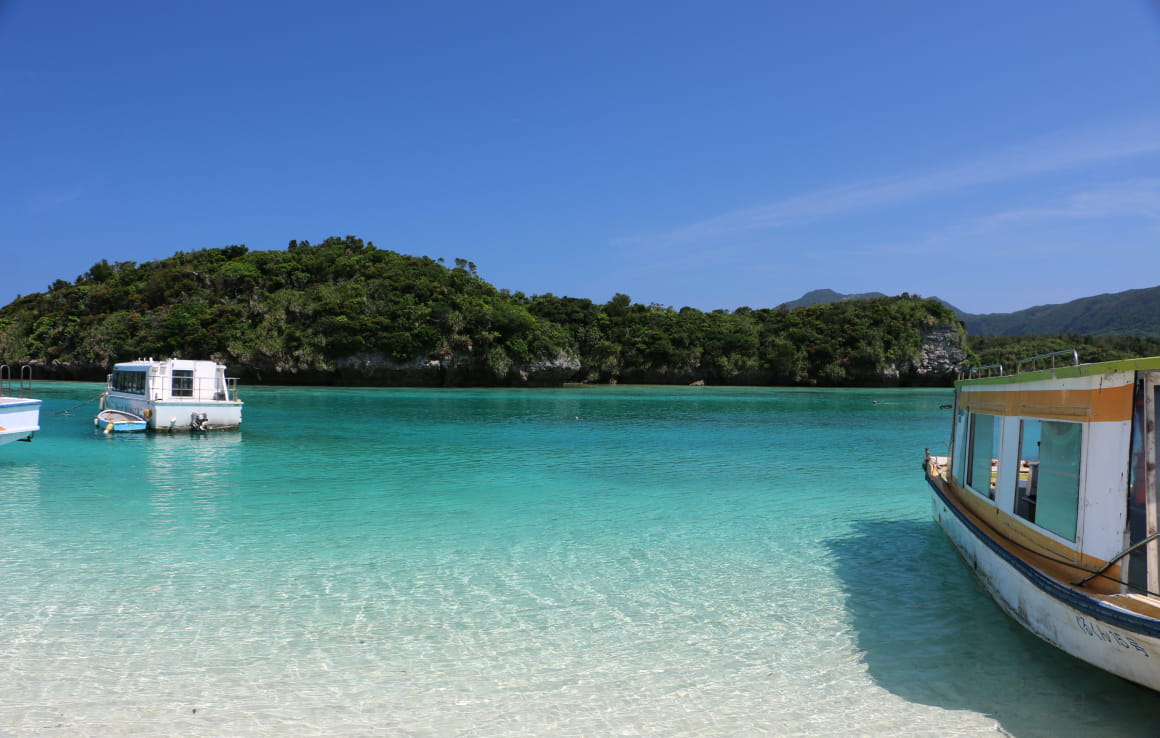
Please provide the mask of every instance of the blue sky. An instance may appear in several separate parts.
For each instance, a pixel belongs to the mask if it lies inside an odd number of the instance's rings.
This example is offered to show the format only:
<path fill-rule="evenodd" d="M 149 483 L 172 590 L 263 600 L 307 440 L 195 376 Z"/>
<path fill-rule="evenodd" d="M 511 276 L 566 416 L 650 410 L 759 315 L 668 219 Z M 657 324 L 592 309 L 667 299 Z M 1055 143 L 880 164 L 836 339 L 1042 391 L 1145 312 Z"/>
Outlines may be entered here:
<path fill-rule="evenodd" d="M 250 1 L 181 3 L 0 0 L 0 305 L 86 271 L 97 260 L 145 262 L 180 252 L 242 243 L 253 249 L 284 249 L 288 241 L 352 234 L 402 253 L 471 260 L 497 288 L 607 300 L 619 291 L 639 302 L 705 309 L 775 306 L 816 288 L 939 296 L 969 312 L 999 312 L 1160 284 L 1160 6 L 1143 1 L 811 2 L 343 2 Z"/>

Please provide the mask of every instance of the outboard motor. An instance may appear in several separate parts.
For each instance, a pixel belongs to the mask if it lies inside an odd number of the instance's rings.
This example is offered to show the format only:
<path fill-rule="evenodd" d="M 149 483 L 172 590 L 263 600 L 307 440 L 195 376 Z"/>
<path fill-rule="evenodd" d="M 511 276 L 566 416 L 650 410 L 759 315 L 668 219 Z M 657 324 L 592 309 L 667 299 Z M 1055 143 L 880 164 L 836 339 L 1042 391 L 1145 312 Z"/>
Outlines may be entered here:
<path fill-rule="evenodd" d="M 208 430 L 208 418 L 206 413 L 192 413 L 190 423 L 191 430 L 200 431 L 204 431 Z"/>

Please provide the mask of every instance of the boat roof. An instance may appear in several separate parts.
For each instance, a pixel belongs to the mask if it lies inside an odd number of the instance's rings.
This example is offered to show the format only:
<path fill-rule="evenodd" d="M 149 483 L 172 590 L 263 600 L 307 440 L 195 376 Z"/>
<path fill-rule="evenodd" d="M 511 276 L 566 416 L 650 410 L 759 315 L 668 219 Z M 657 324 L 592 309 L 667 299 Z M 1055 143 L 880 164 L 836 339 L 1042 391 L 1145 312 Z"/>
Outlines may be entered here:
<path fill-rule="evenodd" d="M 1117 360 L 1068 366 L 1058 366 L 1013 373 L 971 378 L 963 377 L 956 381 L 954 385 L 998 385 L 1037 381 L 1045 379 L 1061 379 L 1100 375 L 1121 372 L 1160 370 L 1160 356 Z"/>
<path fill-rule="evenodd" d="M 176 369 L 195 369 L 199 367 L 211 366 L 225 368 L 222 364 L 209 360 L 193 360 L 172 358 L 160 360 L 149 359 L 139 359 L 128 362 L 122 362 L 114 364 L 114 370 L 125 371 L 144 371 L 153 366 L 161 366 L 167 364 Z"/>
<path fill-rule="evenodd" d="M 38 399 L 21 397 L 7 396 L 0 393 L 0 405 L 7 407 L 12 407 L 26 405 L 38 405 L 42 404 L 42 400 Z"/>

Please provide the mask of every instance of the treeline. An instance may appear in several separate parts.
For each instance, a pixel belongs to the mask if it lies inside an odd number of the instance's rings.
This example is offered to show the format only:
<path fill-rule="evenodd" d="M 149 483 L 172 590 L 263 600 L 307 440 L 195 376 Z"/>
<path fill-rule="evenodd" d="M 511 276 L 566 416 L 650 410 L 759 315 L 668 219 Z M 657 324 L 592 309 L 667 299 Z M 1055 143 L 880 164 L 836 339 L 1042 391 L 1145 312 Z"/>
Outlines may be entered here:
<path fill-rule="evenodd" d="M 146 263 L 100 261 L 72 282 L 57 280 L 46 292 L 25 296 L 0 309 L 0 356 L 10 363 L 33 361 L 52 376 L 101 379 L 114 363 L 143 356 L 213 358 L 230 366 L 231 373 L 256 381 L 497 384 L 572 381 L 689 382 L 748 384 L 864 384 L 944 381 L 944 376 L 923 375 L 923 345 L 932 329 L 948 332 L 961 348 L 963 329 L 950 310 L 937 301 L 912 296 L 834 303 L 792 310 L 740 308 L 731 312 L 637 304 L 621 293 L 602 305 L 586 299 L 500 291 L 479 277 L 474 263 L 456 259 L 455 264 L 383 250 L 354 236 L 317 243 L 291 241 L 286 251 L 252 251 L 240 245 L 196 251 Z"/>
<path fill-rule="evenodd" d="M 717 383 L 762 384 L 874 384 L 886 381 L 915 381 L 922 361 L 925 339 L 936 326 L 950 331 L 961 342 L 964 335 L 952 312 L 937 301 L 909 296 L 825 304 L 791 310 L 742 308 L 707 313 L 688 307 L 677 310 L 657 305 L 633 304 L 627 295 L 617 294 L 607 304 L 597 305 L 588 300 L 548 295 L 529 298 L 517 296 L 532 314 L 565 328 L 581 357 L 586 381 L 674 382 L 700 378 Z"/>
<path fill-rule="evenodd" d="M 1006 372 L 1014 371 L 1018 361 L 1059 351 L 1075 350 L 1081 363 L 1092 363 L 1141 357 L 1160 356 L 1160 338 L 1128 335 L 1091 335 L 1074 333 L 1062 335 L 969 336 L 967 345 L 972 354 L 972 364 L 976 366 L 1003 365 Z M 1068 360 L 1057 359 L 1057 365 Z"/>

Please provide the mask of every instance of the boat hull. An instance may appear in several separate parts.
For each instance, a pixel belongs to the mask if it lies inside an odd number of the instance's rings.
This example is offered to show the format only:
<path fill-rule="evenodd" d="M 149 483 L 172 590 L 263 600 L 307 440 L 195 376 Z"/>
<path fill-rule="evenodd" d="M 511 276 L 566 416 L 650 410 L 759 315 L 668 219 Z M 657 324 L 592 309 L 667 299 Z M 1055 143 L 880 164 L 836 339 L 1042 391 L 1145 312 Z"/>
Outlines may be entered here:
<path fill-rule="evenodd" d="M 1160 691 L 1160 626 L 1153 620 L 1107 604 L 1052 579 L 1006 551 L 957 508 L 944 489 L 942 479 L 927 477 L 931 487 L 934 517 L 977 578 L 999 606 L 1010 616 L 1034 634 L 1067 653 L 1097 667 L 1149 688 Z"/>
<path fill-rule="evenodd" d="M 105 398 L 105 407 L 130 413 L 144 418 L 150 430 L 189 430 L 193 429 L 216 430 L 233 430 L 239 428 L 242 420 L 242 401 L 198 401 L 180 400 L 150 401 L 141 396 L 125 396 L 109 392 Z M 201 428 L 196 427 L 201 416 L 206 418 Z"/>
<path fill-rule="evenodd" d="M 32 436 L 39 430 L 39 415 L 42 401 L 37 399 L 17 398 L 2 398 L 0 402 L 0 445 L 22 440 L 31 440 Z"/>

